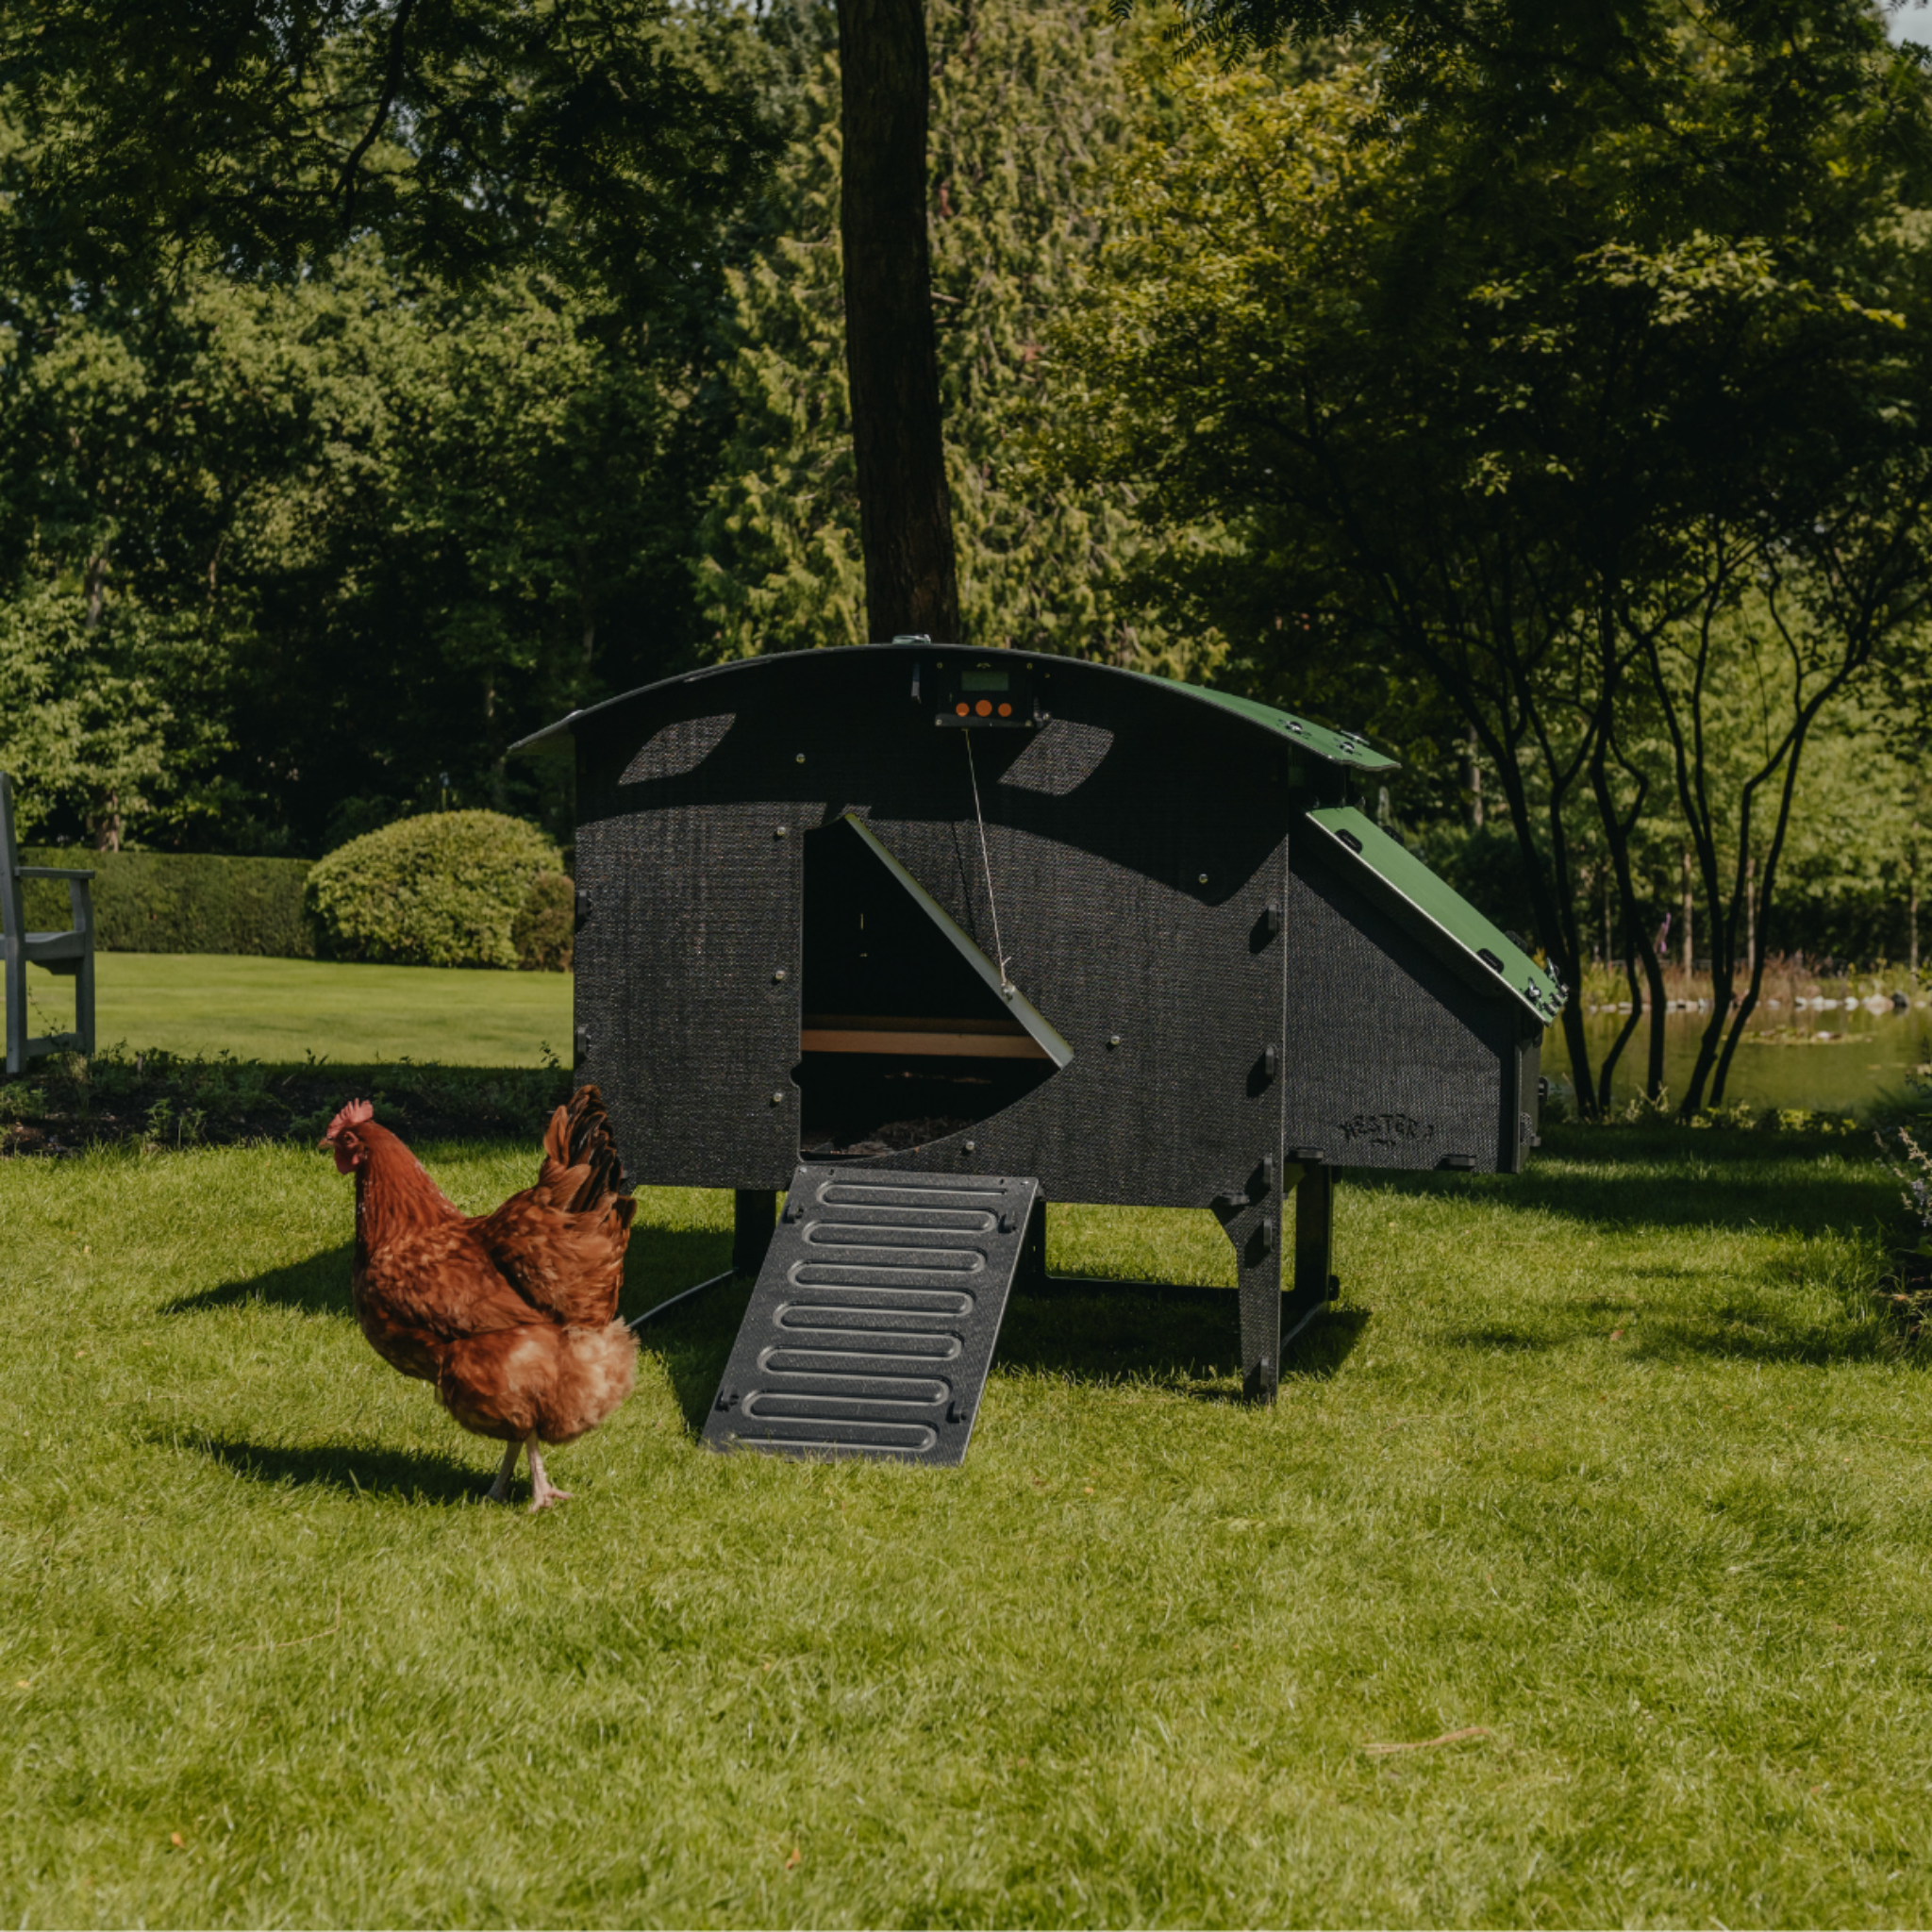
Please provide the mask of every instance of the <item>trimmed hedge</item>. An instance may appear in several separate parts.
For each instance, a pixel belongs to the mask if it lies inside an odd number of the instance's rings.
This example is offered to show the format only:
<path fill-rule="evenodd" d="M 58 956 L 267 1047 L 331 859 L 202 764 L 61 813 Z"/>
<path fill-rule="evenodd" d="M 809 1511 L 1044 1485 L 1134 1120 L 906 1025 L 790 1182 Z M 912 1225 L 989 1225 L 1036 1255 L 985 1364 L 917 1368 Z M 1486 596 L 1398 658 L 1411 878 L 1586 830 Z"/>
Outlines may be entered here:
<path fill-rule="evenodd" d="M 304 908 L 304 889 L 310 868 L 308 860 L 142 853 L 101 853 L 75 847 L 23 847 L 23 865 L 92 868 L 95 874 L 92 890 L 98 949 L 108 951 L 244 955 L 311 958 L 318 953 L 313 924 Z M 69 898 L 64 881 L 27 881 L 25 909 L 29 929 L 60 929 L 70 924 Z"/>
<path fill-rule="evenodd" d="M 541 833 L 513 817 L 483 810 L 466 810 L 406 819 L 350 841 L 316 863 L 308 874 L 308 904 L 318 924 L 324 952 L 340 959 L 405 964 L 513 969 L 520 964 L 518 938 L 555 956 L 556 888 L 541 884 L 546 874 L 561 875 L 561 855 Z M 516 931 L 527 907 L 533 910 L 521 934 Z"/>

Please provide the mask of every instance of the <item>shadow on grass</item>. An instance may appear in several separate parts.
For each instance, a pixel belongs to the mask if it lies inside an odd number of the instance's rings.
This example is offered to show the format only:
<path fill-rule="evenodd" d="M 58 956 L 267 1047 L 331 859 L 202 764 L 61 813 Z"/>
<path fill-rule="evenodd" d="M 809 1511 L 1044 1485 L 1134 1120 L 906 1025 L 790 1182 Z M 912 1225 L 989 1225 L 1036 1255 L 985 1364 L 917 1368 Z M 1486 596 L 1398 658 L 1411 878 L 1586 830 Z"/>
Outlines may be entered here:
<path fill-rule="evenodd" d="M 1449 1330 L 1440 1335 L 1440 1346 L 1485 1354 L 1522 1355 L 1608 1348 L 1617 1357 L 1660 1363 L 1709 1359 L 1778 1366 L 1827 1367 L 1884 1359 L 1922 1368 L 1924 1364 L 1901 1347 L 1885 1324 L 1870 1319 L 1848 1295 L 1837 1322 L 1820 1322 L 1815 1314 L 1789 1313 L 1768 1303 L 1724 1307 L 1696 1314 L 1645 1309 L 1630 1315 L 1631 1303 L 1610 1304 L 1624 1328 L 1614 1334 L 1598 1322 L 1551 1325 L 1542 1329 L 1493 1326 Z"/>
<path fill-rule="evenodd" d="M 1487 1327 L 1450 1333 L 1444 1339 L 1448 1346 L 1481 1352 L 1515 1353 L 1531 1353 L 1547 1351 L 1560 1345 L 1557 1338 L 1499 1327 Z M 1588 1335 L 1600 1336 L 1601 1330 L 1589 1330 Z M 1583 1331 L 1579 1331 L 1578 1339 L 1583 1339 Z"/>
<path fill-rule="evenodd" d="M 620 1317 L 631 1321 L 677 1293 L 717 1274 L 729 1267 L 732 1234 L 729 1229 L 668 1229 L 636 1222 L 626 1254 L 625 1288 L 620 1299 Z"/>
<path fill-rule="evenodd" d="M 1746 1311 L 1720 1309 L 1705 1322 L 1667 1316 L 1642 1324 L 1643 1331 L 1634 1337 L 1638 1358 L 1660 1362 L 1693 1357 L 1772 1365 L 1824 1367 L 1886 1359 L 1912 1368 L 1924 1365 L 1901 1351 L 1888 1330 L 1874 1322 L 1834 1331 L 1782 1321 L 1759 1308 Z"/>
<path fill-rule="evenodd" d="M 252 1301 L 267 1302 L 310 1313 L 330 1313 L 352 1317 L 350 1281 L 353 1243 L 344 1242 L 321 1251 L 301 1261 L 276 1268 L 244 1280 L 233 1281 L 177 1297 L 162 1305 L 159 1312 L 166 1316 L 243 1305 Z"/>
<path fill-rule="evenodd" d="M 1060 1277 L 1046 1296 L 1016 1291 L 1008 1303 L 995 1355 L 995 1364 L 1098 1386 L 1141 1379 L 1201 1385 L 1231 1375 L 1240 1358 L 1238 1305 L 1233 1290 L 1154 1291 L 1097 1282 L 1088 1294 Z M 688 1426 L 694 1435 L 702 1431 L 750 1299 L 752 1284 L 741 1277 L 666 1313 L 638 1330 L 641 1349 L 659 1357 Z M 1329 1308 L 1286 1346 L 1282 1364 L 1283 1378 L 1327 1379 L 1339 1372 L 1371 1319 L 1368 1310 Z M 1196 1385 L 1187 1391 L 1203 1401 L 1240 1401 L 1239 1390 Z"/>
<path fill-rule="evenodd" d="M 1291 1377 L 1325 1380 L 1336 1374 L 1357 1344 L 1372 1319 L 1373 1310 L 1357 1307 L 1341 1307 L 1330 1306 L 1286 1346 L 1281 1366 L 1284 1379 Z"/>
<path fill-rule="evenodd" d="M 1341 1177 L 1349 1191 L 1474 1199 L 1513 1209 L 1536 1210 L 1611 1226 L 1781 1227 L 1812 1233 L 1867 1224 L 1890 1207 L 1889 1178 L 1877 1161 L 1862 1158 L 1871 1143 L 1847 1137 L 1768 1136 L 1740 1130 L 1552 1129 L 1541 1151 L 1521 1175 L 1464 1176 L 1433 1173 L 1382 1174 L 1357 1169 Z M 1822 1168 L 1819 1157 L 1829 1154 L 1851 1159 Z"/>
<path fill-rule="evenodd" d="M 1108 1384 L 1135 1378 L 1196 1384 L 1187 1391 L 1202 1401 L 1241 1402 L 1239 1390 L 1204 1385 L 1233 1374 L 1240 1360 L 1239 1300 L 1233 1289 L 1165 1290 L 1097 1282 L 1088 1293 L 1061 1276 L 1046 1297 L 1015 1291 L 1003 1326 L 996 1359 L 1007 1366 L 1057 1375 L 1078 1383 Z M 1366 1309 L 1329 1307 L 1286 1344 L 1280 1365 L 1283 1379 L 1327 1380 L 1339 1373 L 1371 1318 Z"/>
<path fill-rule="evenodd" d="M 261 1444 L 243 1440 L 184 1432 L 151 1439 L 168 1445 L 190 1447 L 233 1474 L 271 1486 L 321 1487 L 350 1493 L 444 1505 L 481 1501 L 492 1477 L 448 1456 L 412 1451 L 329 1444 L 303 1447 Z"/>
<path fill-rule="evenodd" d="M 995 1357 L 1002 1366 L 1088 1384 L 1140 1379 L 1201 1382 L 1229 1374 L 1240 1360 L 1238 1299 L 1233 1290 L 1203 1289 L 1194 1294 L 1095 1280 L 1090 1289 L 1072 1277 L 1058 1277 L 1043 1296 L 1016 1290 L 1008 1305 Z M 1199 1390 L 1207 1399 L 1225 1399 L 1226 1390 Z"/>
<path fill-rule="evenodd" d="M 648 1323 L 637 1331 L 641 1354 L 659 1357 L 689 1430 L 695 1436 L 702 1429 L 751 1297 L 753 1283 L 744 1276 L 727 1280 Z M 718 1267 L 728 1265 L 729 1237 L 724 1239 Z"/>

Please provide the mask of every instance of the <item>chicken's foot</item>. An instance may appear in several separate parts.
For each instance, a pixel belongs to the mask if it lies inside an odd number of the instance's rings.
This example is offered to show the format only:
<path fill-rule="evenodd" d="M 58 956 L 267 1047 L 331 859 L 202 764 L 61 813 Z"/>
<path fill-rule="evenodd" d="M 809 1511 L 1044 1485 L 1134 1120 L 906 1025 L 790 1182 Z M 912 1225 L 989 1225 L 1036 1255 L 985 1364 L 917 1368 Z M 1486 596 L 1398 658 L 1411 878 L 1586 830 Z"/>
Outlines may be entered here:
<path fill-rule="evenodd" d="M 513 1478 L 519 1457 L 524 1446 L 523 1441 L 513 1440 L 507 1448 L 504 1458 L 494 1482 L 488 1493 L 488 1500 L 498 1503 L 508 1502 L 510 1482 Z M 531 1440 L 534 1448 L 534 1436 Z"/>
<path fill-rule="evenodd" d="M 533 1512 L 543 1508 L 555 1502 L 570 1499 L 572 1494 L 554 1486 L 549 1480 L 542 1462 L 537 1434 L 533 1431 L 527 1439 L 528 1458 L 534 1496 L 529 1507 Z"/>

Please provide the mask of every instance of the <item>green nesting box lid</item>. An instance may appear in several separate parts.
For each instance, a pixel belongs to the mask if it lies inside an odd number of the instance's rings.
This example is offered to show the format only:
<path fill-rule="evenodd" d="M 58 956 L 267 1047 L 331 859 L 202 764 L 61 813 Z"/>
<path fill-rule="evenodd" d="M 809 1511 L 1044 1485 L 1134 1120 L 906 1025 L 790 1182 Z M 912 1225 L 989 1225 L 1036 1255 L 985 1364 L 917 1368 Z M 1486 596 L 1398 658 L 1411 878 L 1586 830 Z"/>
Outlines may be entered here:
<path fill-rule="evenodd" d="M 1365 814 L 1351 806 L 1314 809 L 1306 814 L 1351 861 L 1476 965 L 1495 977 L 1543 1024 L 1552 1024 L 1564 1004 L 1564 994 L 1557 978 Z"/>

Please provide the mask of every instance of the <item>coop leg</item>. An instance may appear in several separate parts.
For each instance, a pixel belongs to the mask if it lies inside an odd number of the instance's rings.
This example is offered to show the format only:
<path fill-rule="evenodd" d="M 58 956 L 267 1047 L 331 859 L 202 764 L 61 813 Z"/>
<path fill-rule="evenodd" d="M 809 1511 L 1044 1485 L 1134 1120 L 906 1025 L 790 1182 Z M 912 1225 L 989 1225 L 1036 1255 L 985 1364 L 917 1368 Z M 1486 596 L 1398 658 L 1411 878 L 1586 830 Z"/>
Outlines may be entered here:
<path fill-rule="evenodd" d="M 1036 1195 L 1024 1237 L 1014 1280 L 1015 1291 L 1038 1290 L 1045 1283 L 1046 1275 L 1045 1199 Z"/>
<path fill-rule="evenodd" d="M 1334 1297 L 1338 1285 L 1332 1272 L 1333 1171 L 1325 1162 L 1306 1167 L 1295 1189 L 1294 1259 L 1292 1288 L 1283 1311 L 1285 1337 L 1291 1337 L 1318 1314 Z"/>
<path fill-rule="evenodd" d="M 1259 1163 L 1241 1194 L 1218 1197 L 1213 1208 L 1234 1248 L 1237 1262 L 1243 1392 L 1248 1401 L 1273 1405 L 1278 1382 L 1281 1340 L 1282 1283 L 1280 1162 L 1271 1155 Z"/>
<path fill-rule="evenodd" d="M 734 1193 L 734 1240 L 731 1259 L 733 1272 L 757 1278 L 761 1270 L 774 1233 L 777 1195 L 774 1190 L 739 1189 Z"/>

